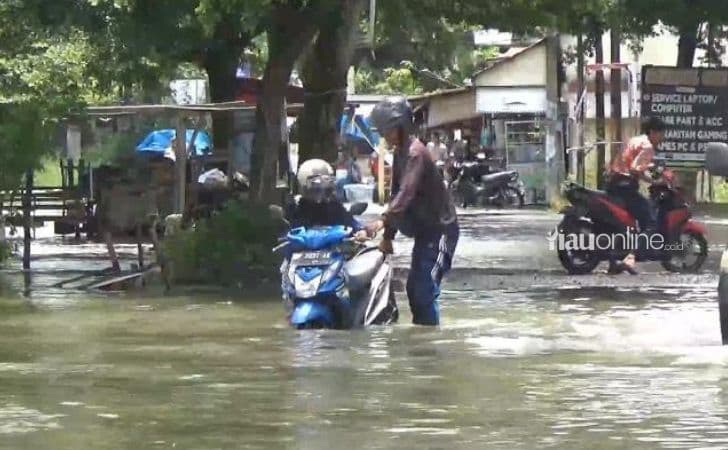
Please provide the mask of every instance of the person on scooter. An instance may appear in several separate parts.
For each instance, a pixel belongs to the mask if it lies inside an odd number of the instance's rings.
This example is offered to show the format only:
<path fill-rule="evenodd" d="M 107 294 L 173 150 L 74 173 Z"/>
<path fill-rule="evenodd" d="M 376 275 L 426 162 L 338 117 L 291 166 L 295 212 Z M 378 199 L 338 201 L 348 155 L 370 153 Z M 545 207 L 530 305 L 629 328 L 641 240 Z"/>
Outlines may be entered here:
<path fill-rule="evenodd" d="M 414 324 L 436 326 L 440 322 L 438 302 L 442 278 L 450 270 L 459 235 L 459 227 L 454 206 L 447 190 L 442 182 L 434 161 L 423 143 L 411 135 L 414 123 L 413 110 L 404 97 L 390 97 L 377 104 L 370 115 L 371 122 L 390 147 L 394 149 L 392 175 L 392 200 L 380 220 L 375 221 L 366 227 L 371 237 L 384 228 L 384 235 L 379 248 L 386 253 L 393 253 L 392 241 L 398 231 L 415 239 L 412 258 L 406 289 Z"/>
<path fill-rule="evenodd" d="M 342 225 L 355 230 L 357 240 L 367 240 L 367 233 L 363 227 L 336 197 L 336 188 L 335 173 L 331 165 L 320 159 L 312 159 L 304 162 L 300 167 L 297 174 L 297 182 L 301 197 L 298 202 L 289 204 L 286 216 L 292 228 Z"/>
<path fill-rule="evenodd" d="M 664 138 L 665 123 L 658 117 L 650 117 L 643 120 L 642 127 L 642 134 L 631 139 L 624 150 L 611 164 L 607 188 L 607 193 L 624 201 L 628 210 L 637 221 L 641 232 L 649 232 L 653 227 L 653 220 L 649 201 L 639 193 L 639 182 L 644 181 L 649 183 L 653 181 L 649 173 L 654 164 L 653 161 L 656 149 Z M 621 264 L 612 264 L 610 272 L 620 272 L 625 269 L 634 275 L 635 255 L 631 252 Z"/>

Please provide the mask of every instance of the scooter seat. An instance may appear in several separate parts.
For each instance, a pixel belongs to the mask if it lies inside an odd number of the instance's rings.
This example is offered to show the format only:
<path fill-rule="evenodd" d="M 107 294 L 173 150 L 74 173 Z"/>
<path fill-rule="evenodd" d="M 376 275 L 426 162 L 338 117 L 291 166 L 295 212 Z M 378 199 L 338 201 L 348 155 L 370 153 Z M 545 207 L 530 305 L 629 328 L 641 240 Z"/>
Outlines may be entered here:
<path fill-rule="evenodd" d="M 622 207 L 626 207 L 626 204 L 622 198 L 617 197 L 609 195 L 607 192 L 600 190 L 584 189 L 591 195 L 597 197 L 601 197 L 613 204 Z"/>
<path fill-rule="evenodd" d="M 485 183 L 493 183 L 507 181 L 511 179 L 513 175 L 513 172 L 499 172 L 497 173 L 482 175 L 481 180 Z"/>
<path fill-rule="evenodd" d="M 384 253 L 375 248 L 362 253 L 346 263 L 344 267 L 344 271 L 347 277 L 347 283 L 350 291 L 356 291 L 366 289 L 369 285 L 384 261 L 385 257 Z"/>

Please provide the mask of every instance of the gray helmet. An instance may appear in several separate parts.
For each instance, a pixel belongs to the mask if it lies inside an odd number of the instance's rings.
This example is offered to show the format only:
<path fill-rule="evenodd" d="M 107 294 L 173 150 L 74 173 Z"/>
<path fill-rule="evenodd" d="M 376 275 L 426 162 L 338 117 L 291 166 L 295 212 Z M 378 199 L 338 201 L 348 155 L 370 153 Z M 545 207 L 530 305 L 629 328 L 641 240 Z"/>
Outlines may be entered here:
<path fill-rule="evenodd" d="M 405 97 L 397 96 L 395 97 L 387 97 L 376 105 L 369 116 L 369 120 L 376 129 L 378 133 L 382 134 L 399 127 L 403 128 L 405 132 L 409 133 L 412 129 L 414 124 L 414 114 L 411 106 Z"/>
<path fill-rule="evenodd" d="M 329 200 L 335 196 L 336 182 L 335 177 L 335 173 L 331 165 L 325 161 L 320 159 L 309 159 L 300 165 L 297 175 L 297 180 L 300 192 L 304 198 L 319 203 Z"/>

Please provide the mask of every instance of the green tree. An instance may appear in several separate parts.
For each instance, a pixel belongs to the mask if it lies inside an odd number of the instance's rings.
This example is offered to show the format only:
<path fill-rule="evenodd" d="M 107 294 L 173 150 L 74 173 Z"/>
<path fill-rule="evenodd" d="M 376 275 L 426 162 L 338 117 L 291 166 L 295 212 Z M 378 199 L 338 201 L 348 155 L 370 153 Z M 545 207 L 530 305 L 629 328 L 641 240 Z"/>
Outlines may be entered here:
<path fill-rule="evenodd" d="M 708 42 L 709 34 L 701 32 L 705 29 L 705 24 L 709 23 L 714 28 L 728 23 L 728 10 L 723 2 L 711 0 L 625 0 L 622 7 L 630 23 L 637 23 L 650 28 L 660 22 L 666 25 L 679 35 L 677 65 L 679 67 L 692 67 L 695 57 L 696 49 L 703 45 L 719 51 L 716 47 L 716 42 Z"/>
<path fill-rule="evenodd" d="M 62 0 L 46 9 L 43 2 L 30 1 L 12 1 L 0 3 L 0 160 L 0 190 L 11 190 L 19 187 L 25 173 L 39 167 L 43 159 L 54 148 L 52 139 L 61 121 L 79 112 L 87 101 L 104 101 L 109 95 L 102 89 L 99 76 L 102 67 L 98 61 L 98 47 L 94 46 L 86 33 L 71 26 L 66 21 L 66 8 L 72 6 Z M 0 228 L 4 223 L 0 217 Z M 0 232 L 0 239 L 5 237 Z"/>
<path fill-rule="evenodd" d="M 261 33 L 260 21 L 269 11 L 270 0 L 86 0 L 91 11 L 77 17 L 86 29 L 92 31 L 96 37 L 105 41 L 103 60 L 111 62 L 111 66 L 116 69 L 108 83 L 109 87 L 113 84 L 127 100 L 154 102 L 161 91 L 168 91 L 167 81 L 176 73 L 181 64 L 192 63 L 206 72 L 209 84 L 211 102 L 225 102 L 234 100 L 237 88 L 236 72 L 245 54 L 245 49 L 252 45 L 254 37 Z M 231 113 L 213 113 L 213 130 L 214 144 L 219 148 L 229 147 L 234 130 Z"/>
<path fill-rule="evenodd" d="M 347 73 L 352 61 L 359 32 L 358 24 L 365 4 L 365 0 L 342 0 L 340 8 L 330 10 L 323 19 L 315 40 L 304 55 L 301 72 L 303 84 L 306 94 L 303 112 L 299 120 L 299 160 L 304 161 L 312 157 L 317 157 L 332 161 L 336 158 L 340 121 L 346 101 Z"/>
<path fill-rule="evenodd" d="M 256 113 L 256 133 L 252 157 L 252 187 L 254 198 L 263 201 L 275 201 L 276 161 L 287 164 L 286 137 L 286 108 L 285 95 L 295 63 L 312 41 L 322 22 L 334 8 L 339 7 L 336 0 L 286 1 L 272 1 L 270 15 L 262 21 L 267 37 L 268 56 L 262 82 L 262 90 Z"/>

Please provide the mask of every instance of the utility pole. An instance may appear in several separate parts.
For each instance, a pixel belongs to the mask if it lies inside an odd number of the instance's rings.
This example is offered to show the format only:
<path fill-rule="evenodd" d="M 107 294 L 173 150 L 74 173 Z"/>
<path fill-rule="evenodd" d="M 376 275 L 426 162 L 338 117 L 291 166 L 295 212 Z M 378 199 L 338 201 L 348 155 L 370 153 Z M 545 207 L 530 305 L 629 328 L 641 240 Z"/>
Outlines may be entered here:
<path fill-rule="evenodd" d="M 596 72 L 596 128 L 597 154 L 597 172 L 596 176 L 598 189 L 604 188 L 605 152 L 605 104 L 604 99 L 605 83 L 603 70 L 599 69 Z M 601 28 L 597 27 L 594 31 L 595 35 L 595 50 L 596 64 L 603 64 L 604 60 L 602 39 L 603 35 Z"/>
<path fill-rule="evenodd" d="M 612 140 L 610 162 L 620 153 L 622 147 L 621 143 L 622 139 L 622 72 L 620 68 L 612 68 L 610 75 L 610 88 L 611 118 L 613 123 L 612 130 Z M 621 32 L 613 27 L 610 33 L 611 43 L 611 63 L 620 63 L 621 55 Z"/>
<path fill-rule="evenodd" d="M 585 126 L 584 99 L 579 105 L 576 115 L 578 127 L 577 131 L 578 135 L 576 171 L 577 182 L 583 186 L 585 183 L 585 135 L 584 137 Z M 585 89 L 584 70 L 585 63 L 583 35 L 580 32 L 577 37 L 577 103 L 582 95 L 586 95 Z"/>

